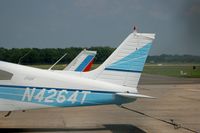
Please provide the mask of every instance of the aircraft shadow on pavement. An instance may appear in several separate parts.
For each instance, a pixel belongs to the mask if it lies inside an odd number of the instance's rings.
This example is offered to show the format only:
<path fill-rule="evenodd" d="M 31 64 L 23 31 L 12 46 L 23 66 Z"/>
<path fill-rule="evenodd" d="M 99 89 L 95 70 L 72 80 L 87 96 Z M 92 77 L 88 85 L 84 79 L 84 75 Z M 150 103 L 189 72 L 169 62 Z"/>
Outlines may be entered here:
<path fill-rule="evenodd" d="M 113 133 L 134 133 L 132 132 L 137 133 L 146 133 L 146 132 L 139 128 L 133 125 L 127 124 L 107 124 L 103 125 L 103 127 L 82 128 L 8 128 L 0 129 L 0 132 L 6 132 L 13 133 L 22 132 L 20 133 L 27 132 L 96 132 L 101 131 L 99 132 L 106 131 L 111 131 Z"/>

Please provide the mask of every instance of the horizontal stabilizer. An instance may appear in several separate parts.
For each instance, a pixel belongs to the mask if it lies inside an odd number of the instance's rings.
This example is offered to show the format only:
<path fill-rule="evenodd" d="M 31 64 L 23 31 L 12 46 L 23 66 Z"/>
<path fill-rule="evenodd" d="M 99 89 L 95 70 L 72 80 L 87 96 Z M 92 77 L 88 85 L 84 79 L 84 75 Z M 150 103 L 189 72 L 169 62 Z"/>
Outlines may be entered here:
<path fill-rule="evenodd" d="M 129 98 L 147 98 L 154 99 L 155 97 L 144 95 L 136 93 L 117 93 L 117 95 L 118 95 Z"/>

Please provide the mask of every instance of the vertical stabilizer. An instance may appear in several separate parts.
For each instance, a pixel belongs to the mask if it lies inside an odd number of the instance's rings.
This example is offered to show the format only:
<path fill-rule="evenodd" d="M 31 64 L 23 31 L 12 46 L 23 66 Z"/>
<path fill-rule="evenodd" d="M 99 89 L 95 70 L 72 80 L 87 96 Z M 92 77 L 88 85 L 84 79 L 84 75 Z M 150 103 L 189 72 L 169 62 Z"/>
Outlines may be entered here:
<path fill-rule="evenodd" d="M 85 72 L 90 70 L 92 65 L 94 61 L 94 58 L 96 54 L 96 51 L 90 51 L 85 49 L 80 53 L 79 54 L 64 70 L 65 71 L 74 71 L 81 72 Z"/>
<path fill-rule="evenodd" d="M 144 65 L 153 41 L 155 37 L 155 34 L 149 33 L 138 33 L 135 31 L 129 35 L 121 44 L 111 55 L 99 68 L 88 73 L 89 77 L 93 78 L 94 79 L 100 80 L 117 84 L 125 86 L 132 87 L 136 88 L 138 84 Z"/>

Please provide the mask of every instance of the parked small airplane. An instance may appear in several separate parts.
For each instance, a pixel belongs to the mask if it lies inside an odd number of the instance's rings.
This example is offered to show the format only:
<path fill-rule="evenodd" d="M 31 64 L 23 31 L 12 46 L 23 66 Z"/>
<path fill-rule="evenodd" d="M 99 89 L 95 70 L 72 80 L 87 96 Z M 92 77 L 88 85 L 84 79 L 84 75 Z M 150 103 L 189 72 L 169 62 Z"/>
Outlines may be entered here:
<path fill-rule="evenodd" d="M 85 49 L 83 50 L 68 64 L 62 71 L 58 70 L 58 71 L 62 72 L 63 71 L 73 71 L 82 72 L 86 72 L 90 70 L 93 64 L 94 60 L 95 57 L 97 52 L 95 51 L 90 51 Z M 57 60 L 48 70 L 52 70 L 53 67 L 68 54 L 66 52 L 62 57 Z"/>
<path fill-rule="evenodd" d="M 95 51 L 90 51 L 85 49 L 79 53 L 74 60 L 63 69 L 65 71 L 75 71 L 82 72 L 86 72 L 90 70 L 93 64 L 95 56 L 96 56 L 97 52 Z"/>
<path fill-rule="evenodd" d="M 26 110 L 31 109 L 36 109 L 54 107 L 65 107 L 88 106 L 97 105 L 114 104 L 119 105 L 135 101 L 138 98 L 153 98 L 153 97 L 140 94 L 137 90 L 137 86 L 147 57 L 154 38 L 155 34 L 143 33 L 137 33 L 134 29 L 134 32 L 129 35 L 104 63 L 96 69 L 89 72 L 79 72 L 67 71 L 61 73 L 52 71 L 39 69 L 21 65 L 0 61 L 0 111 Z"/>

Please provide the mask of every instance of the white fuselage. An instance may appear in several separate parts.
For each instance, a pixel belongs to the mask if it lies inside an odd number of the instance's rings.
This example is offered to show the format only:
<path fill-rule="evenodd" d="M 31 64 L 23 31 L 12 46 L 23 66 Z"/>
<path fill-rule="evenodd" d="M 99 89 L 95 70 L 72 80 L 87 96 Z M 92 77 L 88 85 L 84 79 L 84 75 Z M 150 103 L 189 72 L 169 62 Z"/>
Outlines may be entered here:
<path fill-rule="evenodd" d="M 137 90 L 132 88 L 127 87 L 106 82 L 96 80 L 82 77 L 72 74 L 62 74 L 46 70 L 39 69 L 5 62 L 0 61 L 0 70 L 6 71 L 13 74 L 12 78 L 9 80 L 0 80 L 0 106 L 2 107 L 0 110 L 18 110 L 34 108 L 40 108 L 58 106 L 66 107 L 69 106 L 81 106 L 90 105 L 113 104 L 119 104 L 124 101 L 118 99 L 120 98 L 115 96 L 115 93 L 128 92 L 137 93 Z M 11 106 L 5 106 L 5 109 L 3 108 L 6 103 Z"/>

